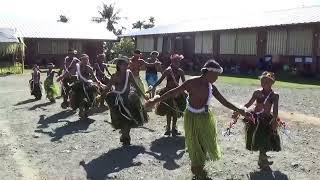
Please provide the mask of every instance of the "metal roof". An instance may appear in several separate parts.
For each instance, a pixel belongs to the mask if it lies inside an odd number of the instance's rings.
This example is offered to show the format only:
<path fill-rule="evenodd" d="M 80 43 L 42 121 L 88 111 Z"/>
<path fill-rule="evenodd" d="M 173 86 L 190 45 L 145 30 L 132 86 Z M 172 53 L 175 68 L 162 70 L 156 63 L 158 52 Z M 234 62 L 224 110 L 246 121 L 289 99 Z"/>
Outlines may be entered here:
<path fill-rule="evenodd" d="M 9 28 L 0 28 L 0 43 L 17 43 L 19 42 L 18 38 L 17 38 L 14 30 Z"/>
<path fill-rule="evenodd" d="M 104 40 L 116 40 L 117 38 L 113 33 L 107 30 L 105 24 L 91 23 L 90 22 L 86 23 L 65 23 L 54 21 L 51 22 L 47 21 L 43 21 L 27 19 L 23 19 L 22 17 L 16 17 L 0 14 L 0 27 L 15 29 L 18 37 L 27 38 L 37 38 L 60 39 L 71 39 Z"/>
<path fill-rule="evenodd" d="M 203 19 L 187 21 L 176 24 L 166 25 L 138 31 L 130 32 L 123 36 L 137 36 L 159 34 L 179 33 L 188 32 L 197 32 L 204 31 L 221 30 L 236 29 L 258 27 L 275 26 L 296 24 L 320 22 L 320 6 L 310 6 L 312 7 L 307 7 L 291 9 L 284 10 L 272 11 L 262 13 L 250 14 L 238 14 L 234 16 L 215 17 Z"/>

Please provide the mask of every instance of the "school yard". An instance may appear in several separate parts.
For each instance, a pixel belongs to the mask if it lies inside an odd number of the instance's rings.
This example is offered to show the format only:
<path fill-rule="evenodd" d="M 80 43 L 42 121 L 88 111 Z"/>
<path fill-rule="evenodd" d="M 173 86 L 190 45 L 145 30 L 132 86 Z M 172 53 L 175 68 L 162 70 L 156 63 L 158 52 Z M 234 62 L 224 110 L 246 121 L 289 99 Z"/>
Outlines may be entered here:
<path fill-rule="evenodd" d="M 150 122 L 143 127 L 132 130 L 132 145 L 128 147 L 120 147 L 118 131 L 114 131 L 110 125 L 109 111 L 94 114 L 90 116 L 92 123 L 86 123 L 78 121 L 78 115 L 68 110 L 64 110 L 60 108 L 61 99 L 58 99 L 56 104 L 50 104 L 44 97 L 39 101 L 34 101 L 29 92 L 28 86 L 29 74 L 23 75 L 12 75 L 0 78 L 0 176 L 2 180 L 39 179 L 55 180 L 59 179 L 74 180 L 91 179 L 95 180 L 110 179 L 122 179 L 133 180 L 138 179 L 153 180 L 168 179 L 177 180 L 191 179 L 190 165 L 188 154 L 185 150 L 184 137 L 164 137 L 165 118 L 149 112 Z M 260 172 L 257 167 L 257 153 L 248 152 L 244 147 L 244 141 L 243 124 L 239 121 L 233 130 L 233 136 L 223 137 L 222 133 L 230 119 L 232 112 L 223 107 L 215 100 L 214 109 L 218 123 L 219 140 L 224 153 L 223 158 L 216 162 L 208 162 L 206 168 L 211 178 L 217 180 L 227 179 L 231 180 L 240 179 L 252 179 L 256 180 L 273 179 L 314 180 L 319 178 L 320 172 L 319 154 L 320 150 L 320 113 L 319 109 L 320 95 L 320 86 L 278 82 L 274 90 L 280 93 L 280 115 L 289 125 L 290 132 L 289 137 L 282 134 L 283 151 L 269 154 L 275 163 L 272 167 L 273 172 Z M 252 91 L 258 87 L 260 81 L 253 79 L 226 77 L 221 77 L 216 84 L 225 97 L 238 105 L 244 104 L 250 97 Z M 179 129 L 183 132 L 183 120 L 179 119 Z"/>

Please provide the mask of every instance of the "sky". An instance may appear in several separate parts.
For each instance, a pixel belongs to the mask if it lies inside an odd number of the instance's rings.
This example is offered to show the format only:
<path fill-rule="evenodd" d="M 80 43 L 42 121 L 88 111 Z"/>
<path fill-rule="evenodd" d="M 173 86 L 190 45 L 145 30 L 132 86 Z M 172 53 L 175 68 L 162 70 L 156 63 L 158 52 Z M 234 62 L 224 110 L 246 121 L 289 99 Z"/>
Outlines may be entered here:
<path fill-rule="evenodd" d="M 0 15 L 3 14 L 15 16 L 22 16 L 26 18 L 41 19 L 53 21 L 57 20 L 60 14 L 65 15 L 70 18 L 70 22 L 76 22 L 89 21 L 94 16 L 98 16 L 98 10 L 102 3 L 115 3 L 116 8 L 121 9 L 120 15 L 127 18 L 126 20 L 122 20 L 121 24 L 127 28 L 131 28 L 132 24 L 133 23 L 138 20 L 147 20 L 150 16 L 154 16 L 156 20 L 156 25 L 176 23 L 181 21 L 208 17 L 236 15 L 240 13 L 262 12 L 266 11 L 286 9 L 315 5 L 320 5 L 320 0 L 0 0 Z"/>

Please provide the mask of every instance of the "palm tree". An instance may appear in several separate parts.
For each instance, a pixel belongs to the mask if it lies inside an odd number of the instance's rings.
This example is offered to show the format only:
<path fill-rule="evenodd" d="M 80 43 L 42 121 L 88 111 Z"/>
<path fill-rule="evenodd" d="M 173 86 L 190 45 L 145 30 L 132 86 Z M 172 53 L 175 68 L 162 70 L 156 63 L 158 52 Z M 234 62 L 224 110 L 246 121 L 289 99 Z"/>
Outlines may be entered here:
<path fill-rule="evenodd" d="M 119 20 L 123 18 L 119 16 L 120 12 L 120 9 L 116 9 L 115 6 L 115 4 L 110 4 L 110 5 L 103 3 L 102 4 L 102 8 L 101 6 L 99 11 L 98 11 L 102 19 L 100 20 L 103 21 L 107 21 L 107 28 L 108 30 L 114 32 L 118 30 L 115 27 L 115 25 L 117 25 Z"/>
<path fill-rule="evenodd" d="M 149 19 L 150 24 L 155 24 L 155 17 L 151 16 Z"/>
<path fill-rule="evenodd" d="M 133 23 L 133 25 L 132 29 L 140 29 L 141 30 L 144 25 L 145 21 L 139 21 L 141 20 L 137 21 L 136 23 Z"/>
<path fill-rule="evenodd" d="M 58 20 L 56 21 L 66 23 L 69 21 L 69 17 L 68 19 L 65 15 L 60 15 Z"/>

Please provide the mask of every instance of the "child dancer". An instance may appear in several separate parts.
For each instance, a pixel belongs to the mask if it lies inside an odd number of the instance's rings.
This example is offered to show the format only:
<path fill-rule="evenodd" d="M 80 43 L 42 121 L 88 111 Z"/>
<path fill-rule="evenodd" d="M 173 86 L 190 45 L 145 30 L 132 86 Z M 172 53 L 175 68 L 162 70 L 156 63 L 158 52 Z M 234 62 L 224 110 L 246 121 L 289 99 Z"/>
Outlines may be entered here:
<path fill-rule="evenodd" d="M 206 176 L 206 172 L 204 170 L 205 161 L 208 154 L 211 160 L 218 160 L 221 156 L 220 148 L 218 144 L 216 122 L 213 112 L 209 108 L 213 96 L 226 107 L 243 115 L 247 115 L 244 111 L 236 107 L 225 99 L 214 85 L 212 85 L 223 71 L 222 67 L 214 60 L 207 61 L 202 69 L 202 75 L 193 79 L 188 80 L 180 86 L 169 91 L 164 94 L 159 98 L 156 98 L 147 102 L 146 106 L 150 106 L 158 102 L 164 101 L 166 99 L 174 97 L 186 91 L 188 92 L 189 96 L 187 101 L 188 103 L 184 116 L 184 124 L 186 143 L 191 161 L 191 170 L 195 177 L 193 178 L 202 178 Z"/>
<path fill-rule="evenodd" d="M 278 109 L 279 95 L 272 90 L 272 86 L 275 82 L 275 78 L 274 73 L 270 72 L 263 72 L 260 77 L 261 81 L 261 89 L 254 91 L 252 97 L 249 101 L 244 107 L 246 109 L 250 107 L 256 102 L 253 112 L 253 117 L 244 119 L 245 124 L 246 136 L 246 149 L 253 151 L 259 151 L 259 157 L 258 164 L 261 169 L 268 169 L 273 163 L 272 161 L 268 161 L 268 157 L 265 152 L 271 151 L 275 151 L 277 152 L 281 150 L 281 146 L 280 139 L 277 129 L 278 123 Z M 239 114 L 234 113 L 234 118 Z"/>
<path fill-rule="evenodd" d="M 139 126 L 148 121 L 148 117 L 146 112 L 141 102 L 141 98 L 148 99 L 138 86 L 131 71 L 127 69 L 128 67 L 129 60 L 126 56 L 121 58 L 117 59 L 116 66 L 116 73 L 111 76 L 110 82 L 109 86 L 113 85 L 113 90 L 106 95 L 106 101 L 110 109 L 111 115 L 111 120 L 112 126 L 116 129 L 120 129 L 121 136 L 119 141 L 126 145 L 130 145 L 131 141 L 130 132 L 131 128 Z M 130 91 L 130 86 L 132 86 L 136 89 L 134 92 Z"/>
<path fill-rule="evenodd" d="M 40 75 L 41 71 L 40 72 L 39 67 L 38 65 L 34 65 L 33 68 L 33 72 L 31 73 L 32 77 L 30 81 L 29 79 L 29 85 L 31 93 L 31 95 L 35 96 L 36 99 L 39 100 L 41 99 L 42 95 L 41 83 L 40 79 Z"/>
<path fill-rule="evenodd" d="M 59 86 L 55 84 L 53 80 L 55 72 L 56 74 L 57 72 L 52 69 L 55 67 L 53 63 L 50 63 L 46 66 L 48 67 L 47 76 L 46 80 L 44 82 L 44 86 L 47 97 L 50 101 L 54 103 L 56 100 L 54 99 L 58 96 L 59 92 Z"/>
<path fill-rule="evenodd" d="M 155 51 L 154 51 L 150 53 L 150 58 L 147 59 L 147 62 L 150 63 L 156 63 L 156 64 L 148 66 L 146 66 L 146 81 L 148 85 L 149 89 L 150 87 L 152 88 L 158 80 L 158 76 L 157 73 L 159 69 L 162 73 L 161 64 L 157 57 L 159 56 L 159 52 Z M 155 96 L 156 88 L 154 88 L 150 93 L 150 97 L 153 98 Z"/>
<path fill-rule="evenodd" d="M 180 135 L 176 127 L 177 119 L 183 115 L 183 113 L 180 113 L 185 110 L 186 106 L 186 95 L 187 94 L 183 93 L 182 94 L 175 97 L 172 97 L 164 101 L 159 103 L 156 108 L 155 113 L 158 115 L 167 117 L 167 121 L 166 130 L 164 135 L 168 135 L 169 137 L 172 132 L 172 136 Z M 154 85 L 149 91 L 155 91 L 156 87 L 165 79 L 163 78 L 167 78 L 167 82 L 166 87 L 160 90 L 159 94 L 160 96 L 164 94 L 170 90 L 179 86 L 179 82 L 181 78 L 182 82 L 186 81 L 185 80 L 185 78 L 184 71 L 179 67 L 180 65 L 180 61 L 184 58 L 183 55 L 182 55 L 175 54 L 170 57 L 171 61 L 171 65 L 166 69 L 159 80 Z M 171 124 L 172 121 L 172 129 L 170 128 Z"/>

